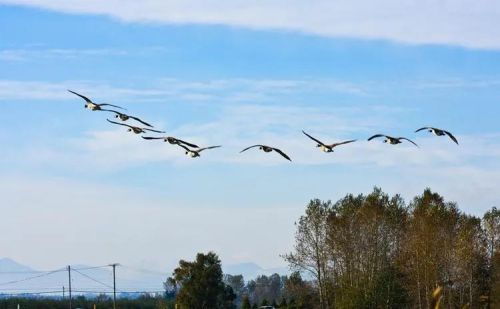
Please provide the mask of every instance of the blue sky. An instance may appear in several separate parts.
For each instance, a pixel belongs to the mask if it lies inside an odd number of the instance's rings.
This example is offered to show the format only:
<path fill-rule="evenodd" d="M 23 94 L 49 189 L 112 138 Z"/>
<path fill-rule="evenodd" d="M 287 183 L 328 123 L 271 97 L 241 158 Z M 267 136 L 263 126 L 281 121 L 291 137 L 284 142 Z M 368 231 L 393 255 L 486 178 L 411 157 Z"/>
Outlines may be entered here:
<path fill-rule="evenodd" d="M 117 7 L 115 2 L 73 1 L 0 1 L 0 140 L 2 147 L 0 166 L 1 214 L 11 219 L 0 228 L 2 254 L 36 267 L 49 268 L 72 263 L 102 264 L 115 261 L 155 269 L 171 269 L 179 259 L 192 257 L 197 251 L 216 250 L 227 264 L 252 261 L 269 268 L 284 265 L 279 255 L 292 249 L 294 224 L 310 198 L 337 199 L 348 193 L 368 193 L 374 185 L 409 199 L 430 186 L 469 213 L 480 214 L 498 203 L 500 136 L 498 125 L 500 85 L 500 43 L 494 29 L 498 8 L 486 2 L 470 12 L 457 8 L 426 7 L 401 17 L 399 4 L 385 0 L 371 13 L 358 0 L 335 10 L 320 0 L 325 10 L 312 9 L 300 19 L 301 5 L 294 0 L 275 20 L 272 13 L 281 5 L 278 0 L 240 10 L 226 0 L 207 8 L 194 1 L 164 4 L 152 1 L 141 6 L 131 1 Z M 84 110 L 82 101 L 65 90 L 76 90 L 98 101 L 116 104 L 173 135 L 203 145 L 224 145 L 219 149 L 204 152 L 200 159 L 190 160 L 177 147 L 143 140 L 105 122 L 109 114 Z M 314 144 L 301 134 L 302 129 L 325 141 L 360 139 L 330 155 L 318 152 Z M 367 143 L 366 138 L 378 132 L 413 138 L 422 148 L 404 144 L 392 147 L 377 142 Z M 256 151 L 239 154 L 240 149 L 256 143 L 273 144 L 291 155 L 293 163 Z M 425 124 L 448 129 L 456 135 L 461 145 L 457 147 L 450 140 L 412 132 Z M 349 21 L 325 18 L 327 10 L 351 12 Z M 423 14 L 432 11 L 441 16 Z M 351 26 L 361 19 L 367 22 Z"/>

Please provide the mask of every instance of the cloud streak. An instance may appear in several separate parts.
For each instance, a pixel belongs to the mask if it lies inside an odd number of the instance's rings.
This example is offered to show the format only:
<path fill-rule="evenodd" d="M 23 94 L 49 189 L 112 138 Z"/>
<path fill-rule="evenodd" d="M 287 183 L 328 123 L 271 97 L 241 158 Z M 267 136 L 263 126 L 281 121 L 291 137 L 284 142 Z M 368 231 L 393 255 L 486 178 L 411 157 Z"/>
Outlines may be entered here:
<path fill-rule="evenodd" d="M 300 79 L 296 80 L 278 79 L 247 79 L 241 78 L 200 81 L 183 80 L 172 78 L 162 78 L 153 82 L 153 86 L 136 88 L 115 86 L 105 81 L 98 81 L 72 80 L 57 82 L 33 81 L 27 81 L 0 79 L 0 100 L 55 100 L 60 101 L 69 99 L 75 96 L 68 93 L 66 89 L 74 89 L 92 98 L 105 101 L 110 100 L 131 101 L 142 100 L 150 102 L 164 102 L 170 100 L 180 101 L 203 102 L 214 101 L 232 103 L 269 102 L 284 95 L 290 95 L 296 93 L 315 93 L 319 92 L 338 93 L 360 96 L 369 95 L 363 84 L 324 79 Z"/>
<path fill-rule="evenodd" d="M 249 1 L 241 0 L 218 0 L 154 1 L 112 0 L 108 1 L 88 0 L 67 1 L 61 0 L 1 0 L 0 3 L 29 6 L 69 13 L 107 15 L 127 22 L 147 22 L 171 24 L 203 24 L 235 26 L 256 29 L 276 29 L 301 32 L 324 36 L 370 39 L 381 39 L 414 44 L 448 44 L 476 48 L 500 49 L 500 41 L 497 30 L 500 17 L 500 3 L 492 0 L 448 0 L 444 1 L 388 0 L 377 1 L 361 0 L 343 0 L 339 1 L 317 0 L 312 3 L 295 0 Z"/>
<path fill-rule="evenodd" d="M 83 57 L 108 56 L 122 56 L 127 55 L 127 52 L 123 50 L 109 49 L 5 49 L 0 51 L 0 60 L 9 61 L 25 61 L 37 59 L 55 59 L 59 60 L 66 59 L 77 59 Z"/>

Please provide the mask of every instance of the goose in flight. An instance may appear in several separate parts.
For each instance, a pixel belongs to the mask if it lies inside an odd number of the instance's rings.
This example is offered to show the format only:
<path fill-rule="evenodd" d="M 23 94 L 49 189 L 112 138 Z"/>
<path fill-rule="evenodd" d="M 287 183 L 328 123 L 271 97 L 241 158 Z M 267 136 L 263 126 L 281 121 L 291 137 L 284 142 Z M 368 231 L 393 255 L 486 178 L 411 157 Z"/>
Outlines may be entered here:
<path fill-rule="evenodd" d="M 86 101 L 85 108 L 89 109 L 93 111 L 101 111 L 103 106 L 109 106 L 122 109 L 126 110 L 125 109 L 119 106 L 114 105 L 105 103 L 100 103 L 100 104 L 92 102 L 89 98 L 73 91 L 68 89 L 68 91 L 80 97 Z"/>
<path fill-rule="evenodd" d="M 110 112 L 115 113 L 115 118 L 119 119 L 122 121 L 128 121 L 126 120 L 132 119 L 137 121 L 149 127 L 153 127 L 152 125 L 142 120 L 137 117 L 129 115 L 112 110 L 105 109 L 101 109 L 102 111 L 106 111 Z"/>
<path fill-rule="evenodd" d="M 380 137 L 385 137 L 384 142 L 384 143 L 388 143 L 394 145 L 402 143 L 401 140 L 405 140 L 413 144 L 418 147 L 418 145 L 414 142 L 407 138 L 403 137 L 393 137 L 381 134 L 376 134 L 369 138 L 368 141 L 370 141 L 373 139 Z"/>
<path fill-rule="evenodd" d="M 165 142 L 167 142 L 173 145 L 179 145 L 183 144 L 192 148 L 199 148 L 199 146 L 187 142 L 170 136 L 162 137 L 156 137 L 142 136 L 143 139 L 148 140 L 162 140 Z"/>
<path fill-rule="evenodd" d="M 449 132 L 445 130 L 435 128 L 431 127 L 424 127 L 415 131 L 415 133 L 424 130 L 426 130 L 431 133 L 437 136 L 443 136 L 447 135 L 450 139 L 458 145 L 459 144 L 456 138 Z"/>
<path fill-rule="evenodd" d="M 137 134 L 143 133 L 147 133 L 146 131 L 154 132 L 159 133 L 165 133 L 164 131 L 160 131 L 147 128 L 142 128 L 126 124 L 120 123 L 107 119 L 108 122 L 119 125 L 128 127 L 129 128 L 128 131 Z"/>
<path fill-rule="evenodd" d="M 264 145 L 254 145 L 244 149 L 241 151 L 239 152 L 241 153 L 247 150 L 255 147 L 259 147 L 259 149 L 267 153 L 274 151 L 278 153 L 286 159 L 290 161 L 292 161 L 289 156 L 279 149 Z"/>
<path fill-rule="evenodd" d="M 329 153 L 335 151 L 332 149 L 340 145 L 351 143 L 357 141 L 355 140 L 350 140 L 337 143 L 329 144 L 325 144 L 317 139 L 313 137 L 304 131 L 301 132 L 304 134 L 312 140 L 316 142 L 317 143 L 317 147 L 319 147 L 322 152 Z"/>
<path fill-rule="evenodd" d="M 181 147 L 186 150 L 185 154 L 190 157 L 193 158 L 200 157 L 200 152 L 204 151 L 205 150 L 217 148 L 221 147 L 220 145 L 201 148 L 194 150 L 195 149 L 190 149 L 182 144 L 179 144 L 177 145 Z"/>

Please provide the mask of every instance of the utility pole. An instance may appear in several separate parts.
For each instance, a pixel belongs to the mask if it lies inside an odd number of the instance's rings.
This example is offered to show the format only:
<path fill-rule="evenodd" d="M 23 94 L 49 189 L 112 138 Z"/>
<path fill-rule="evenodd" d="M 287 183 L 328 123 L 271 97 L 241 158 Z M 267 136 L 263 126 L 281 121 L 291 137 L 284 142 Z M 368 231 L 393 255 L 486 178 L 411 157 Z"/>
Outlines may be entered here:
<path fill-rule="evenodd" d="M 69 288 L 69 309 L 72 309 L 72 298 L 71 281 L 71 267 L 69 264 L 67 268 L 68 272 Z"/>
<path fill-rule="evenodd" d="M 65 286 L 62 287 L 63 297 L 63 301 L 65 298 Z"/>
<path fill-rule="evenodd" d="M 109 265 L 113 268 L 113 309 L 116 309 L 116 275 L 115 277 L 116 271 L 116 266 L 118 266 L 121 264 L 115 263 Z"/>

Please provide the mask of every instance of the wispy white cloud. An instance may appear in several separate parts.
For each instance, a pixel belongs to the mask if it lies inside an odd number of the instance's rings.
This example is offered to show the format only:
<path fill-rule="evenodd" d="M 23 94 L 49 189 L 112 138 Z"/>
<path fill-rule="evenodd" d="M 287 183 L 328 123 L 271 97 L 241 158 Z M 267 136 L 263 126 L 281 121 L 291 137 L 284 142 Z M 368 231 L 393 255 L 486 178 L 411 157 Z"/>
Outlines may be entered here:
<path fill-rule="evenodd" d="M 66 89 L 74 89 L 91 97 L 95 97 L 97 101 L 102 101 L 98 98 L 123 99 L 121 98 L 134 99 L 141 97 L 151 97 L 164 95 L 170 93 L 166 90 L 130 88 L 115 87 L 100 83 L 97 81 L 74 81 L 52 82 L 32 81 L 0 80 L 0 100 L 28 100 L 32 101 L 37 100 L 44 101 L 48 100 L 53 101 L 66 101 L 74 95 L 70 94 Z"/>
<path fill-rule="evenodd" d="M 393 0 L 372 1 L 366 0 L 344 0 L 338 1 L 318 0 L 313 3 L 295 0 L 278 0 L 266 1 L 224 0 L 150 1 L 116 0 L 107 1 L 89 0 L 68 1 L 60 0 L 1 0 L 0 3 L 32 6 L 69 13 L 102 14 L 130 22 L 175 23 L 179 24 L 188 23 L 226 25 L 259 29 L 280 29 L 308 33 L 325 36 L 362 38 L 367 39 L 384 39 L 408 43 L 450 44 L 476 48 L 500 48 L 500 41 L 497 30 L 500 17 L 500 3 L 492 0 L 467 0 L 425 1 L 407 0 L 403 1 Z"/>
<path fill-rule="evenodd" d="M 119 100 L 132 101 L 141 100 L 150 102 L 155 101 L 163 102 L 167 100 L 177 100 L 199 102 L 215 101 L 222 102 L 241 102 L 245 103 L 266 102 L 285 94 L 318 92 L 341 93 L 362 96 L 369 95 L 363 84 L 325 79 L 278 80 L 268 79 L 245 79 L 241 78 L 200 81 L 193 81 L 170 78 L 164 78 L 153 82 L 153 86 L 138 88 L 114 86 L 105 81 L 87 81 L 83 80 L 52 82 L 36 81 L 0 80 L 0 100 L 67 100 L 74 96 L 65 89 L 73 89 L 99 101 Z"/>
<path fill-rule="evenodd" d="M 271 165 L 289 163 L 277 155 L 265 155 L 258 151 L 252 151 L 242 154 L 237 153 L 242 149 L 253 144 L 266 144 L 278 147 L 290 155 L 296 164 L 311 165 L 327 165 L 331 164 L 352 165 L 370 165 L 389 168 L 407 165 L 417 168 L 444 166 L 464 166 L 479 159 L 483 164 L 500 156 L 500 146 L 497 142 L 498 135 L 493 134 L 471 135 L 456 135 L 462 145 L 458 146 L 446 138 L 439 138 L 431 136 L 426 133 L 418 134 L 408 133 L 407 137 L 417 142 L 422 147 L 418 148 L 408 143 L 396 146 L 386 145 L 377 140 L 368 143 L 366 139 L 373 134 L 399 132 L 401 128 L 390 120 L 412 113 L 413 109 L 390 109 L 383 106 L 345 107 L 282 106 L 253 104 L 219 106 L 217 115 L 214 119 L 194 122 L 167 129 L 169 135 L 175 136 L 202 146 L 223 144 L 223 148 L 214 150 L 215 153 L 203 153 L 203 162 L 217 162 L 221 163 Z M 120 127 L 106 129 L 89 131 L 78 137 L 67 139 L 54 137 L 59 141 L 50 145 L 26 150 L 27 158 L 23 161 L 44 165 L 56 164 L 84 170 L 90 165 L 103 172 L 158 162 L 170 162 L 174 164 L 190 164 L 201 160 L 190 160 L 183 155 L 184 151 L 178 147 L 161 142 L 148 142 Z M 322 141 L 329 143 L 350 139 L 359 139 L 356 143 L 339 147 L 334 154 L 324 154 L 315 149 L 315 143 L 302 134 L 300 130 L 305 130 Z"/>
<path fill-rule="evenodd" d="M 217 155 L 207 154 L 205 160 L 212 162 L 226 162 L 246 164 L 283 164 L 282 158 L 274 156 L 261 160 L 262 154 L 257 151 L 234 155 L 246 146 L 261 143 L 274 145 L 288 152 L 297 164 L 372 164 L 379 166 L 391 166 L 405 164 L 420 166 L 432 163 L 447 164 L 465 164 L 469 161 L 498 155 L 496 139 L 485 136 L 459 136 L 463 144 L 459 149 L 453 143 L 443 143 L 443 139 L 429 138 L 425 134 L 408 136 L 425 145 L 425 149 L 417 149 L 413 146 L 391 147 L 376 142 L 366 143 L 367 137 L 375 133 L 391 133 L 400 131 L 399 124 L 391 120 L 409 116 L 416 108 L 401 106 L 397 107 L 378 104 L 343 106 L 336 104 L 306 105 L 302 102 L 291 104 L 276 104 L 276 99 L 280 102 L 285 98 L 317 91 L 335 92 L 344 91 L 356 95 L 368 95 L 375 85 L 358 84 L 331 80 L 273 80 L 231 79 L 200 81 L 190 81 L 167 78 L 154 82 L 152 88 L 123 88 L 95 82 L 75 81 L 56 83 L 0 80 L 0 100 L 69 100 L 75 96 L 66 92 L 67 88 L 76 89 L 100 101 L 114 102 L 118 100 L 170 101 L 227 102 L 216 107 L 216 117 L 181 125 L 176 128 L 166 128 L 169 134 L 206 146 L 223 144 L 223 149 L 217 149 Z M 88 162 L 79 166 L 94 165 L 104 170 L 125 168 L 129 166 L 168 161 L 185 164 L 181 149 L 163 143 L 145 142 L 137 136 L 130 134 L 119 128 L 90 131 L 79 137 L 58 142 L 61 148 L 44 148 L 26 152 L 38 154 L 28 162 L 54 162 L 71 164 L 77 156 L 79 162 Z M 302 128 L 327 143 L 347 139 L 359 139 L 359 142 L 340 148 L 332 157 L 313 151 L 313 143 L 301 134 Z M 247 94 L 255 95 L 240 100 Z"/>
<path fill-rule="evenodd" d="M 0 50 L 0 61 L 24 61 L 36 59 L 56 59 L 60 60 L 65 59 L 73 59 L 92 56 L 122 56 L 127 55 L 127 52 L 123 50 L 111 49 L 59 49 L 53 48 L 55 49 L 6 49 Z"/>
<path fill-rule="evenodd" d="M 218 116 L 213 120 L 182 125 L 168 130 L 168 134 L 204 146 L 223 144 L 223 148 L 214 150 L 215 153 L 203 153 L 203 161 L 245 164 L 281 164 L 285 162 L 278 156 L 270 156 L 263 160 L 260 152 L 250 152 L 239 155 L 240 150 L 250 145 L 263 143 L 280 147 L 289 153 L 297 164 L 329 164 L 331 157 L 311 154 L 317 154 L 314 143 L 301 134 L 301 129 L 316 133 L 322 132 L 322 139 L 333 142 L 349 138 L 365 138 L 376 129 L 393 127 L 385 118 L 390 114 L 398 115 L 407 111 L 400 109 L 390 112 L 377 106 L 362 109 L 355 107 L 323 108 L 300 106 L 283 106 L 247 105 L 225 106 L 221 108 Z M 119 169 L 156 162 L 171 162 L 175 164 L 190 164 L 199 160 L 190 160 L 184 157 L 184 151 L 178 147 L 160 142 L 148 142 L 120 127 L 102 131 L 91 131 L 80 137 L 60 140 L 55 148 L 34 150 L 29 148 L 28 155 L 37 154 L 26 159 L 27 162 L 34 162 L 38 164 L 55 163 L 59 166 L 66 164 L 75 168 L 86 168 L 91 165 L 102 171 Z M 362 154 L 372 150 L 372 144 L 367 145 L 360 140 L 360 145 L 355 145 L 352 151 L 348 151 L 346 157 L 335 158 L 335 162 L 350 164 L 366 160 Z M 379 158 L 387 158 L 381 152 Z M 378 163 L 372 156 L 371 162 Z"/>
<path fill-rule="evenodd" d="M 485 88 L 498 87 L 500 84 L 500 79 L 496 78 L 475 78 L 469 79 L 449 78 L 451 79 L 446 79 L 427 81 L 414 82 L 414 87 L 418 89 L 428 89 L 451 88 L 467 89 L 472 88 Z"/>
<path fill-rule="evenodd" d="M 56 82 L 0 79 L 0 100 L 61 101 L 66 101 L 74 96 L 65 90 L 70 89 L 76 90 L 98 101 L 110 102 L 114 100 L 129 102 L 161 102 L 174 101 L 199 102 L 241 103 L 245 104 L 266 103 L 274 104 L 283 100 L 296 100 L 297 95 L 310 96 L 343 94 L 355 97 L 376 99 L 386 92 L 390 92 L 395 88 L 412 90 L 448 88 L 462 89 L 479 88 L 483 89 L 487 88 L 496 89 L 500 83 L 499 79 L 495 77 L 472 77 L 468 78 L 458 78 L 398 81 L 394 80 L 355 82 L 332 79 L 317 79 L 313 78 L 299 79 L 253 79 L 243 78 L 200 80 L 186 80 L 174 78 L 162 78 L 151 81 L 148 86 L 139 86 L 135 87 L 115 85 L 105 80 L 67 80 Z M 374 104 L 373 108 L 379 110 L 394 111 L 402 108 L 395 106 L 388 107 L 383 104 Z M 301 101 L 287 101 L 292 105 Z M 403 107 L 406 111 L 409 107 Z"/>

